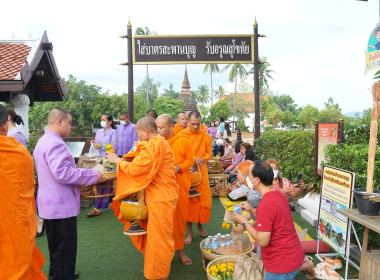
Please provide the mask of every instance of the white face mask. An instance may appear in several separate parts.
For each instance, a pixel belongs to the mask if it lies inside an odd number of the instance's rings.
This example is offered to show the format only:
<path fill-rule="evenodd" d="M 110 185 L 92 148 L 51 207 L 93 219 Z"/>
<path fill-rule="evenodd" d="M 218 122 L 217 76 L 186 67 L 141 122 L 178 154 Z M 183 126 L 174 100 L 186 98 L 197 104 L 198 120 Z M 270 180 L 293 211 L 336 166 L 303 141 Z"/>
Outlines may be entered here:
<path fill-rule="evenodd" d="M 253 185 L 250 179 L 248 177 L 246 180 L 248 188 L 252 190 L 253 190 Z"/>
<path fill-rule="evenodd" d="M 124 120 L 120 120 L 120 124 L 122 125 L 126 125 L 126 121 Z"/>
<path fill-rule="evenodd" d="M 101 123 L 100 124 L 102 128 L 106 128 L 107 126 L 106 121 L 101 121 Z"/>
<path fill-rule="evenodd" d="M 278 176 L 278 170 L 273 170 L 274 176 L 274 178 L 277 178 Z"/>

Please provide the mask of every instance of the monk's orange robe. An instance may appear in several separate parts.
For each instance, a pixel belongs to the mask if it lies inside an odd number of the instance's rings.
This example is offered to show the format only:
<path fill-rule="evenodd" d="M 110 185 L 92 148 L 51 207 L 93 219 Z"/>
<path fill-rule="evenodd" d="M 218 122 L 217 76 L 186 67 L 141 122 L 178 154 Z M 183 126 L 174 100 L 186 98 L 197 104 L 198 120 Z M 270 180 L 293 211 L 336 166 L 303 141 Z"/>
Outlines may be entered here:
<path fill-rule="evenodd" d="M 182 169 L 176 173 L 176 180 L 179 187 L 179 193 L 177 206 L 174 215 L 174 223 L 173 230 L 174 246 L 175 250 L 182 250 L 184 247 L 184 242 L 186 230 L 186 222 L 188 207 L 189 195 L 190 185 L 191 187 L 190 169 L 194 164 L 195 160 L 191 145 L 188 139 L 185 137 L 177 134 L 170 138 L 166 139 L 170 146 L 174 155 L 175 165 L 177 165 Z"/>
<path fill-rule="evenodd" d="M 120 212 L 120 205 L 118 200 L 122 199 L 128 195 L 136 192 L 145 189 L 145 200 L 148 210 L 148 221 L 140 223 L 141 227 L 147 230 L 147 234 L 138 236 L 129 236 L 136 248 L 144 254 L 144 276 L 148 279 L 159 279 L 169 277 L 171 263 L 174 253 L 173 228 L 173 216 L 177 204 L 179 188 L 174 173 L 175 167 L 173 154 L 169 145 L 165 139 L 161 136 L 157 135 L 149 140 L 138 143 L 136 150 L 136 156 L 132 162 L 121 161 L 117 167 L 117 179 L 116 194 L 111 206 L 119 220 L 126 225 L 124 230 L 128 230 L 131 225 L 129 221 L 124 220 Z"/>
<path fill-rule="evenodd" d="M 0 230 L 1 234 L 0 241 L 0 279 L 14 280 L 18 279 L 33 280 L 47 279 L 41 270 L 45 261 L 44 257 L 35 244 L 36 228 L 36 216 L 34 192 L 34 165 L 32 157 L 25 147 L 17 142 L 14 138 L 5 136 L 0 136 L 0 216 Z"/>
<path fill-rule="evenodd" d="M 187 128 L 185 127 L 181 127 L 178 123 L 173 127 L 173 131 L 175 135 L 181 131 Z"/>
<path fill-rule="evenodd" d="M 188 128 L 184 130 L 178 135 L 183 135 L 187 137 L 191 143 L 193 152 L 196 158 L 202 158 L 206 161 L 200 166 L 201 176 L 201 183 L 197 186 L 196 191 L 201 193 L 201 195 L 196 197 L 189 198 L 187 222 L 198 223 L 203 224 L 209 222 L 211 214 L 212 199 L 209 181 L 207 165 L 207 161 L 212 157 L 211 144 L 211 136 L 203 130 L 201 129 L 197 133 L 191 132 Z"/>

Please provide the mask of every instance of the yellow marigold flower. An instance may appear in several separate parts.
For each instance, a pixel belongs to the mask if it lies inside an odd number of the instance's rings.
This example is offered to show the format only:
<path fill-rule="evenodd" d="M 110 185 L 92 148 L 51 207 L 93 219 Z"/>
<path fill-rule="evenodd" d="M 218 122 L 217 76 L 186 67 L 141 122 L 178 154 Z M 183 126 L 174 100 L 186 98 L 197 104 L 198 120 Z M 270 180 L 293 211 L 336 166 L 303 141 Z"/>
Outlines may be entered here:
<path fill-rule="evenodd" d="M 206 251 L 211 253 L 211 249 L 209 249 Z"/>
<path fill-rule="evenodd" d="M 226 209 L 230 212 L 232 212 L 233 208 L 233 206 L 231 206 Z"/>
<path fill-rule="evenodd" d="M 228 207 L 232 206 L 232 202 L 230 201 L 229 200 L 226 204 L 227 208 Z"/>
<path fill-rule="evenodd" d="M 116 153 L 115 152 L 113 149 L 109 149 L 108 152 L 112 153 Z"/>
<path fill-rule="evenodd" d="M 226 224 L 228 223 L 224 222 L 222 224 L 223 229 L 225 226 L 226 228 Z"/>
<path fill-rule="evenodd" d="M 113 149 L 113 145 L 112 144 L 108 144 L 106 147 L 108 151 L 109 150 Z"/>
<path fill-rule="evenodd" d="M 229 275 L 229 271 L 227 271 L 226 274 L 227 278 Z"/>
<path fill-rule="evenodd" d="M 231 225 L 230 224 L 226 224 L 225 228 L 226 226 L 226 229 L 229 229 Z"/>

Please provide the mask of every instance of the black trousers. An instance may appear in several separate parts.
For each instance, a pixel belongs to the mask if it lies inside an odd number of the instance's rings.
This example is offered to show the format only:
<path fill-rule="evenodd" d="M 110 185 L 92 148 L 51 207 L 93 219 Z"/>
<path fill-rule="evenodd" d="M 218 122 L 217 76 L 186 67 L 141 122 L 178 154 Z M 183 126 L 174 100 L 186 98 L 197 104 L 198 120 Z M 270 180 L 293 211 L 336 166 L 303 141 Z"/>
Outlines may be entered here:
<path fill-rule="evenodd" d="M 46 227 L 46 232 L 48 241 L 48 245 L 50 257 L 49 280 L 74 280 L 77 250 L 77 217 L 69 217 L 71 218 L 59 219 L 45 219 Z"/>

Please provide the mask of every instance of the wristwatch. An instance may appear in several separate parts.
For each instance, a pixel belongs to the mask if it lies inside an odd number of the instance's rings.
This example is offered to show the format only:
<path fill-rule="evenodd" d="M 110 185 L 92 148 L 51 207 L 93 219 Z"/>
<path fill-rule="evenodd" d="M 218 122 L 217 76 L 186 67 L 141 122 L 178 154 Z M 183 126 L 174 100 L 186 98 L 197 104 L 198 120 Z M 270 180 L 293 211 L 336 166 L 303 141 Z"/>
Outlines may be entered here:
<path fill-rule="evenodd" d="M 245 221 L 242 225 L 245 230 L 246 230 L 246 228 L 249 223 L 248 221 Z"/>

